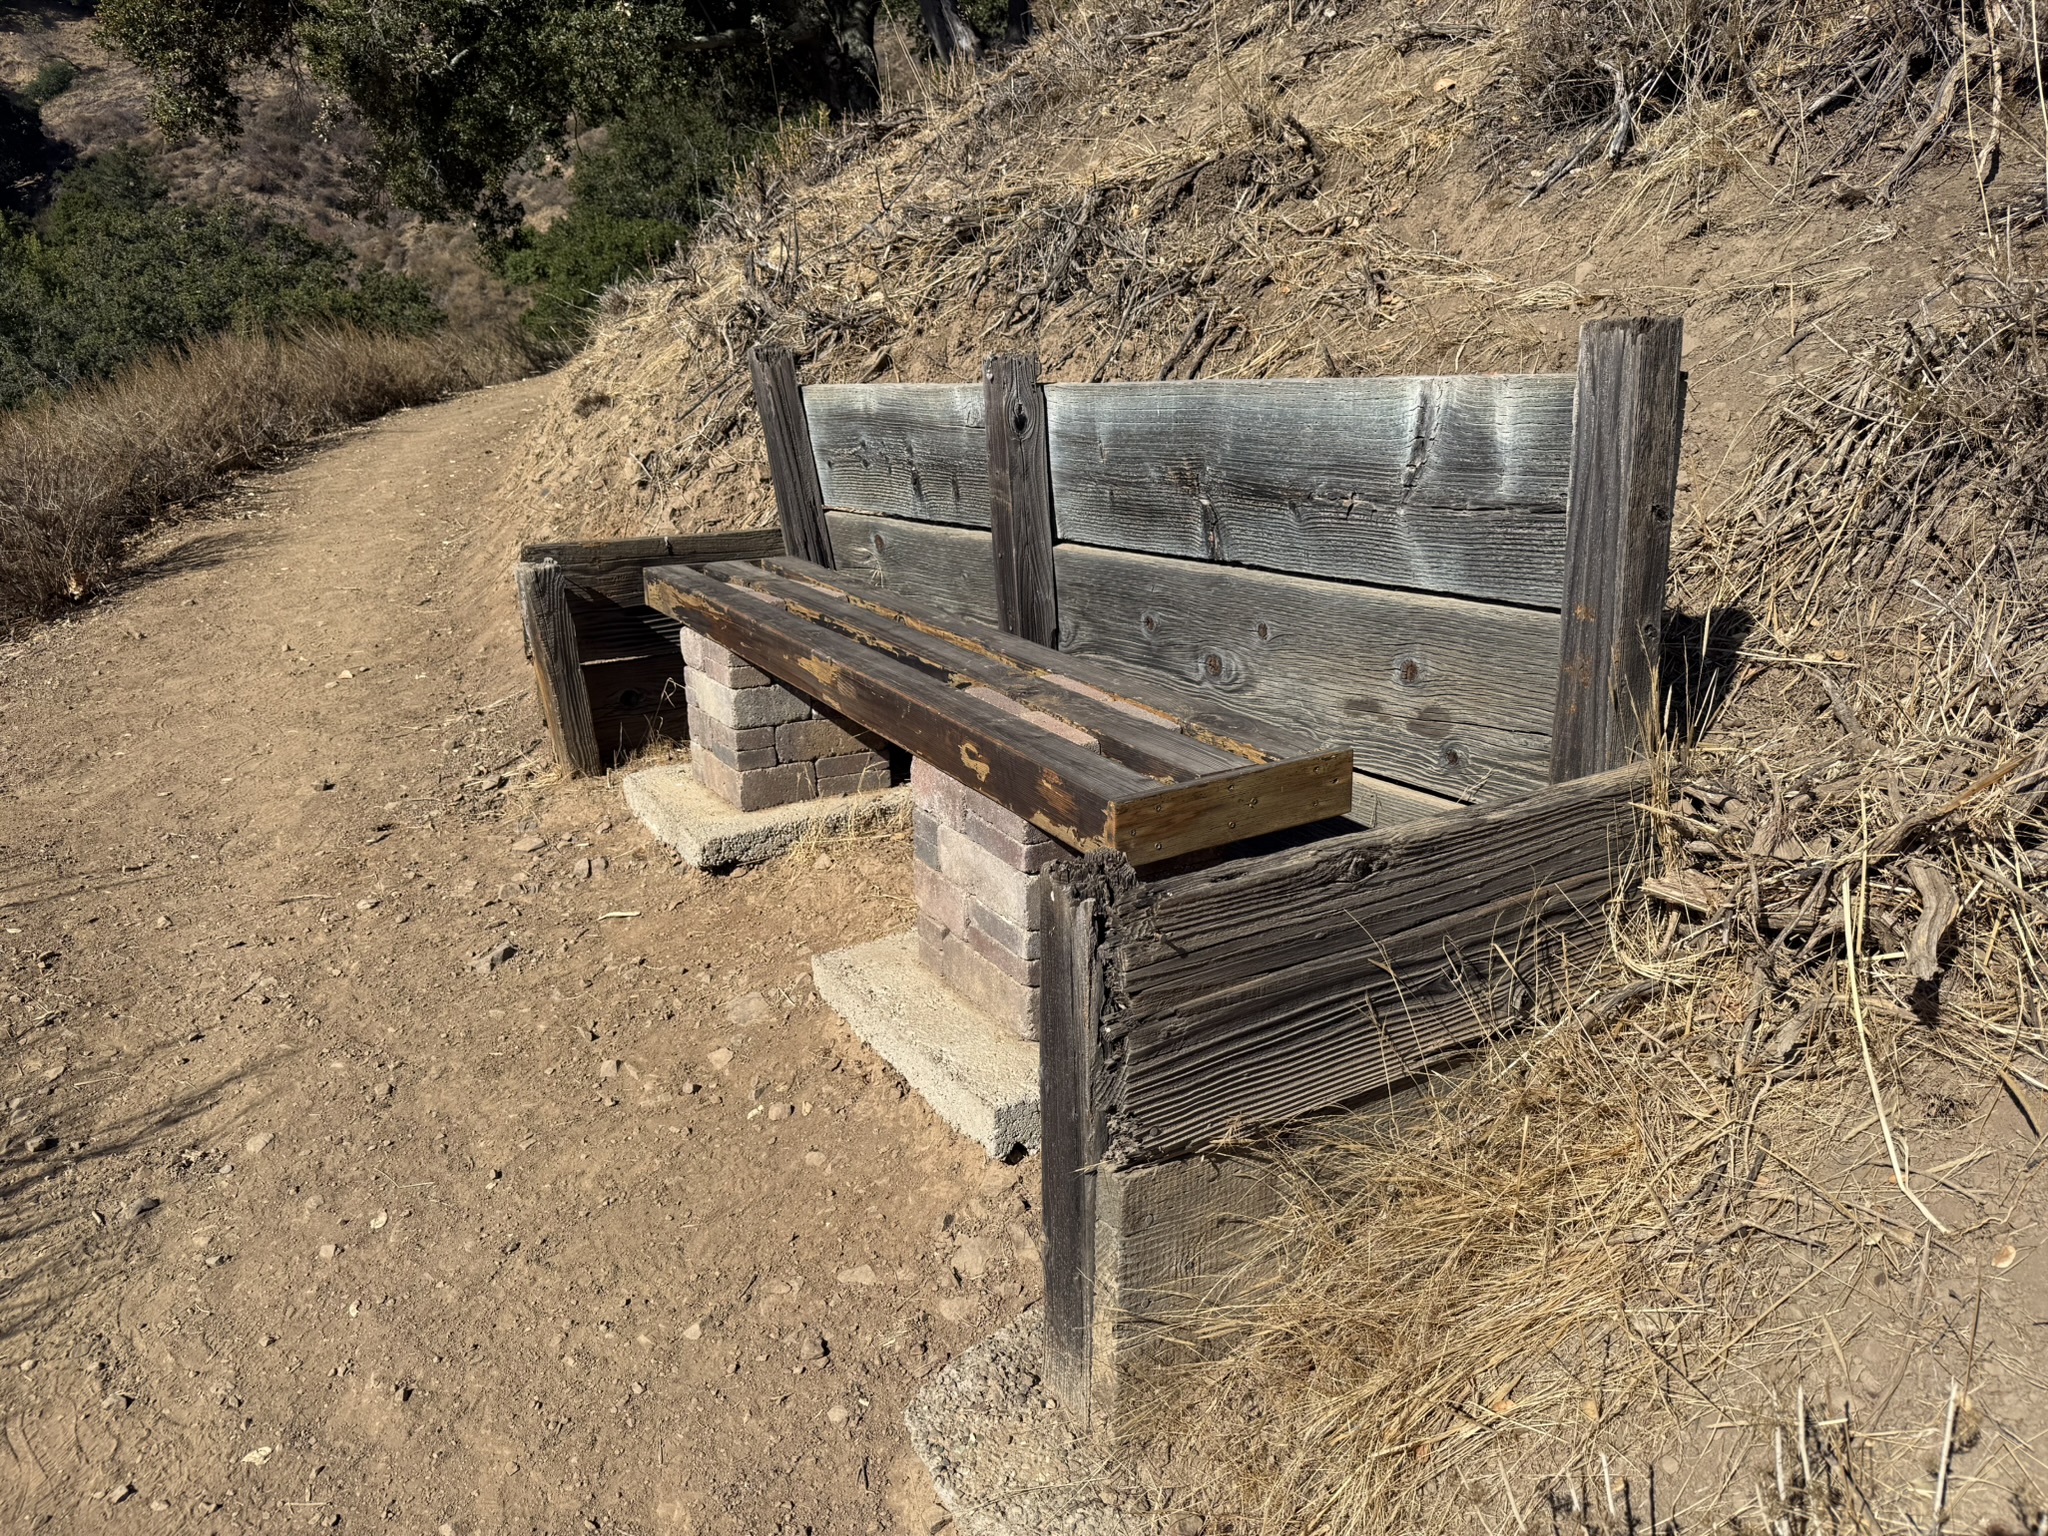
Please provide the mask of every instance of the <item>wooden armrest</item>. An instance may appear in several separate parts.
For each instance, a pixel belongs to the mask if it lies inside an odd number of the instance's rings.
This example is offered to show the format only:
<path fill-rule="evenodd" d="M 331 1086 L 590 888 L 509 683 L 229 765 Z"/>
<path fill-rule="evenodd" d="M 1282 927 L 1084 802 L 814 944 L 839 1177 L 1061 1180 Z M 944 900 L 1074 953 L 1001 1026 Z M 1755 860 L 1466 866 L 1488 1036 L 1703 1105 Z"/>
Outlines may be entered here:
<path fill-rule="evenodd" d="M 651 566 L 645 575 L 645 600 L 780 681 L 924 759 L 1076 849 L 1113 848 L 1144 864 L 1343 814 L 1350 806 L 1351 754 L 1345 749 L 1277 759 L 1262 749 L 1233 752 L 1178 732 L 1167 709 L 1058 685 L 1061 654 L 1024 641 L 958 622 L 946 637 L 925 633 L 858 604 L 820 568 L 780 561 L 777 568 Z M 1098 751 L 1071 738 L 1084 733 Z"/>

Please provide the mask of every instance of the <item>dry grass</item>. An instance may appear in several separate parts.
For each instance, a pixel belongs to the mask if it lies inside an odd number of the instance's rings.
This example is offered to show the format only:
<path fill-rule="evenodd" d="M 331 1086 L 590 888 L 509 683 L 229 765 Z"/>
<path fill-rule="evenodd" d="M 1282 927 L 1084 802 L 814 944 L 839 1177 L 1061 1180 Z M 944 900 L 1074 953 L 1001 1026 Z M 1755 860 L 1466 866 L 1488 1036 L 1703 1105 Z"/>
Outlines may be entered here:
<path fill-rule="evenodd" d="M 1565 1010 L 1438 1085 L 1422 1123 L 1289 1153 L 1294 1201 L 1264 1256 L 1290 1278 L 1236 1315 L 1185 1319 L 1223 1349 L 1190 1390 L 1226 1400 L 1203 1451 L 1238 1474 L 1210 1495 L 1277 1531 L 1640 1530 L 1652 1498 L 1685 1528 L 1781 1532 L 2039 1529 L 2048 1473 L 2031 1440 L 2047 1414 L 2025 1302 L 1997 1288 L 2037 1210 L 2027 1196 L 2048 1120 L 2039 886 L 2048 875 L 2048 605 L 2040 596 L 2048 556 L 2033 467 L 2048 445 L 2048 330 L 2030 289 L 2006 288 L 1945 326 L 1901 327 L 1791 388 L 1773 404 L 1746 489 L 1681 550 L 1679 588 L 1722 616 L 1721 656 L 1735 668 L 1715 727 L 1687 752 L 1660 824 L 1654 903 L 1616 912 L 1612 952 Z"/>
<path fill-rule="evenodd" d="M 143 527 L 224 488 L 230 479 L 341 427 L 527 371 L 527 357 L 513 341 L 462 333 L 411 339 L 335 329 L 280 339 L 221 337 L 140 364 L 105 384 L 77 389 L 56 400 L 0 415 L 0 628 L 92 596 L 115 574 L 127 541 Z"/>

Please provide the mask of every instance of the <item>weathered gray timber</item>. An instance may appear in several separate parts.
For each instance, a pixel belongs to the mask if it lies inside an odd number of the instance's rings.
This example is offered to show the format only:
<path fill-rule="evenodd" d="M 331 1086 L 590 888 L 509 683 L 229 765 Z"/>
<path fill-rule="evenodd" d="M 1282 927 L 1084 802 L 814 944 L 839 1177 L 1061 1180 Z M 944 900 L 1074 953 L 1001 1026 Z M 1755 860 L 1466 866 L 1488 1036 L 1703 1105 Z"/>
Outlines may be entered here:
<path fill-rule="evenodd" d="M 523 562 L 515 567 L 515 584 L 526 649 L 533 666 L 542 711 L 557 761 L 573 774 L 592 775 L 604 772 L 582 674 L 581 657 L 569 608 L 566 583 L 560 565 L 553 562 Z"/>
<path fill-rule="evenodd" d="M 643 571 L 651 565 L 771 558 L 784 552 L 781 531 L 772 529 L 527 544 L 520 551 L 520 567 L 550 565 L 556 570 L 573 648 L 562 654 L 552 649 L 561 630 L 553 624 L 527 625 L 527 645 L 539 675 L 557 677 L 556 684 L 541 683 L 541 698 L 557 760 L 571 774 L 597 774 L 624 754 L 661 739 L 686 740 L 687 724 L 677 623 L 642 603 Z M 559 706 L 550 707 L 551 688 L 581 691 L 582 709 L 565 694 Z M 523 612 L 529 578 L 520 576 Z"/>
<path fill-rule="evenodd" d="M 1459 800 L 1494 799 L 1547 784 L 1557 671 L 1558 616 L 1554 613 L 1063 544 L 1054 551 L 1061 602 L 1062 649 L 1148 668 L 1181 697 L 1225 701 L 1238 711 L 1351 747 L 1359 764 L 1382 777 Z"/>
<path fill-rule="evenodd" d="M 1058 614 L 1053 557 L 1053 524 L 1045 407 L 1035 357 L 996 357 L 988 362 L 984 379 L 991 523 L 998 610 L 1002 629 L 1040 645 L 1057 646 Z"/>
<path fill-rule="evenodd" d="M 1508 1027 L 1550 978 L 1560 942 L 1605 943 L 1605 904 L 1636 859 L 1647 770 L 1634 765 L 1484 810 L 1334 839 L 1292 852 L 1135 886 L 1104 906 L 1101 962 L 1112 1005 L 1101 1018 L 1105 1057 L 1097 1101 L 1109 1118 L 1108 1147 L 1125 1161 L 1157 1160 L 1215 1142 L 1235 1127 L 1280 1123 L 1402 1080 L 1433 1058 Z"/>
<path fill-rule="evenodd" d="M 824 523 L 824 505 L 810 439 L 803 395 L 789 348 L 777 344 L 761 344 L 750 351 L 750 366 L 753 389 L 776 499 L 779 523 L 787 552 L 826 567 L 832 563 L 832 550 Z"/>
<path fill-rule="evenodd" d="M 987 532 L 834 511 L 825 514 L 838 569 L 864 576 L 873 586 L 925 602 L 955 617 L 995 626 L 999 619 L 994 580 L 991 539 Z"/>
<path fill-rule="evenodd" d="M 1561 780 L 1615 766 L 1661 736 L 1656 709 L 1656 681 L 1683 415 L 1682 326 L 1678 319 L 1616 319 L 1590 322 L 1582 331 L 1578 381 L 1579 411 L 1573 446 L 1570 558 L 1564 587 L 1564 623 L 1553 747 L 1553 777 Z"/>
<path fill-rule="evenodd" d="M 1570 374 L 1046 386 L 1053 501 L 1061 540 L 1557 609 L 1562 581 L 1574 383 Z"/>
<path fill-rule="evenodd" d="M 523 546 L 518 559 L 530 563 L 552 560 L 560 565 L 571 588 L 580 596 L 636 607 L 641 604 L 641 573 L 648 565 L 771 558 L 785 552 L 779 528 L 599 540 L 542 542 Z"/>
<path fill-rule="evenodd" d="M 972 385 L 896 384 L 892 385 L 811 385 L 803 392 L 817 477 L 826 509 L 980 528 L 990 527 L 990 478 L 982 390 Z"/>

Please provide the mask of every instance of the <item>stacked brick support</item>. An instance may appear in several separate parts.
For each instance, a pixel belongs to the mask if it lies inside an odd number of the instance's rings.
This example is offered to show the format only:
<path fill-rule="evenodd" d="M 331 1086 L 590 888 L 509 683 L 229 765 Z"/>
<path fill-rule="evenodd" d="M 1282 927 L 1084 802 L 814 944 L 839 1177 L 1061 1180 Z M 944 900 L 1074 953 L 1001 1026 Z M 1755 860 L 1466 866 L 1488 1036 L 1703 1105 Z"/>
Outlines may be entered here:
<path fill-rule="evenodd" d="M 709 790 L 739 810 L 749 811 L 889 786 L 893 778 L 886 742 L 819 708 L 709 639 L 685 628 L 681 637 L 686 668 L 686 702 L 694 772 Z"/>
<path fill-rule="evenodd" d="M 917 759 L 912 762 L 914 869 L 919 954 L 923 964 L 978 1008 L 1023 1038 L 1033 1038 L 1046 906 L 1045 871 L 1053 862 L 1073 856 L 1063 846 L 1000 805 Z"/>

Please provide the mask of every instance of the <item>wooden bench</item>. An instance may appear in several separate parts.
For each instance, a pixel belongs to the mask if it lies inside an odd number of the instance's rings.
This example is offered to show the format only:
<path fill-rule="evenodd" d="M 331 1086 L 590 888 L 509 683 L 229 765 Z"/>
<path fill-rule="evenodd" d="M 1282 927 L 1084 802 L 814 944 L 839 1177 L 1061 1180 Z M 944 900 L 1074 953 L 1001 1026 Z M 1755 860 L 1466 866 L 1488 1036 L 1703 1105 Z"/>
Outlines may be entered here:
<path fill-rule="evenodd" d="M 1618 319 L 1585 327 L 1577 374 L 1040 386 L 1031 359 L 994 359 L 981 385 L 800 386 L 788 353 L 763 348 L 753 362 L 786 556 L 757 565 L 647 566 L 645 603 L 904 748 L 1058 839 L 1078 856 L 1053 866 L 1039 993 L 1047 1325 L 1052 1380 L 1070 1406 L 1109 1421 L 1127 1372 L 1166 1346 L 1145 1323 L 1214 1283 L 1270 1187 L 1215 1158 L 1231 1139 L 1389 1090 L 1514 1022 L 1605 940 L 1604 907 L 1628 874 L 1657 726 L 1657 666 L 1684 389 L 1678 321 Z"/>

